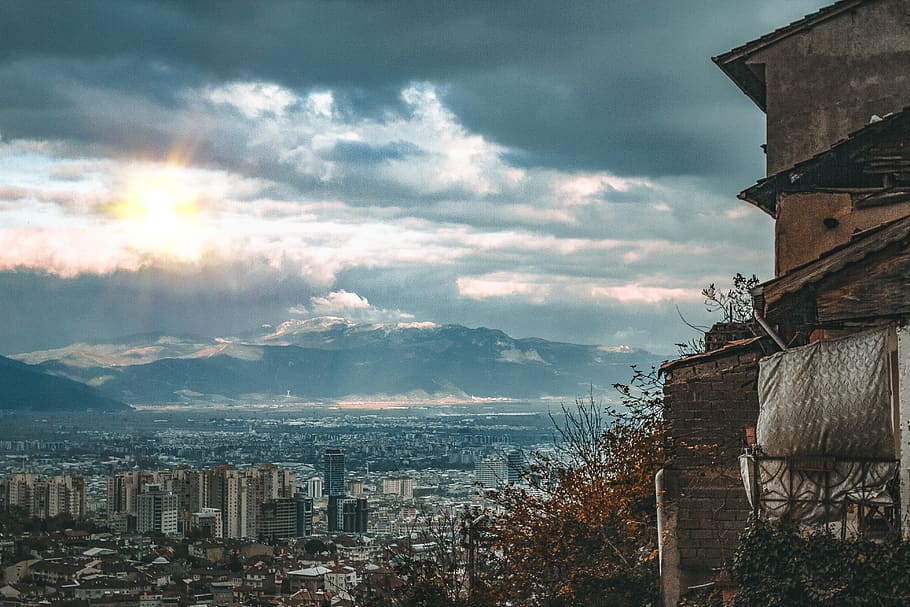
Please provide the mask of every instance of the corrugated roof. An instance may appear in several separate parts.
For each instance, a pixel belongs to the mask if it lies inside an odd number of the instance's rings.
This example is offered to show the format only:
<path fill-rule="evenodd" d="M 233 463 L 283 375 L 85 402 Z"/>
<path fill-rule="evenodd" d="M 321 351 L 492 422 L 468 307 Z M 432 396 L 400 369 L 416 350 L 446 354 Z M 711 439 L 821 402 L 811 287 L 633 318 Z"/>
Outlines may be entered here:
<path fill-rule="evenodd" d="M 751 69 L 747 64 L 747 60 L 750 56 L 795 34 L 810 29 L 818 24 L 852 10 L 859 6 L 876 0 L 841 0 L 776 30 L 733 49 L 712 59 L 737 85 L 749 97 L 764 111 L 766 110 L 764 74 Z"/>

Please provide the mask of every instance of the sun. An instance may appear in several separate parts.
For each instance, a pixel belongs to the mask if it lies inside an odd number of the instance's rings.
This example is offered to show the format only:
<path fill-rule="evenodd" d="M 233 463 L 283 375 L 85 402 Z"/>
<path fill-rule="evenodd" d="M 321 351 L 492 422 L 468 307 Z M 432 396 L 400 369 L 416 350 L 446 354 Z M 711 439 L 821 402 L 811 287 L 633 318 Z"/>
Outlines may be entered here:
<path fill-rule="evenodd" d="M 161 232 L 180 227 L 196 213 L 195 202 L 191 192 L 186 190 L 182 191 L 171 184 L 164 183 L 146 186 L 137 192 L 134 199 L 136 209 L 131 209 L 134 219 L 140 222 L 149 230 L 153 232 Z"/>
<path fill-rule="evenodd" d="M 121 201 L 113 206 L 113 213 L 120 221 L 120 228 L 125 230 L 130 243 L 134 248 L 146 254 L 176 261 L 197 261 L 202 253 L 204 239 L 202 234 L 200 195 L 176 168 L 168 167 L 129 176 L 126 189 Z"/>

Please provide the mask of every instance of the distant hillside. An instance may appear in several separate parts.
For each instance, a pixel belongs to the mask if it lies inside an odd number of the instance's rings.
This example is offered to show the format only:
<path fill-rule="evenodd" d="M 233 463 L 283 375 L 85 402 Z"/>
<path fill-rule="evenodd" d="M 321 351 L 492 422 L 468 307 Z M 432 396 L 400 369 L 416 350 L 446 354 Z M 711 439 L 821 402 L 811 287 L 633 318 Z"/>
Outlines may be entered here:
<path fill-rule="evenodd" d="M 300 398 L 324 399 L 407 395 L 522 398 L 557 397 L 570 399 L 587 392 L 590 385 L 603 389 L 630 378 L 630 364 L 647 365 L 658 363 L 661 357 L 642 351 L 552 342 L 540 339 L 514 339 L 499 330 L 427 323 L 388 325 L 357 325 L 339 317 L 287 322 L 264 335 L 238 340 L 200 340 L 166 337 L 131 343 L 84 345 L 19 356 L 53 372 L 91 383 L 108 396 L 131 403 L 177 403 L 215 396 L 240 399 L 291 395 Z"/>
<path fill-rule="evenodd" d="M 32 409 L 45 411 L 66 410 L 111 410 L 126 409 L 127 405 L 104 395 L 94 388 L 67 378 L 47 374 L 43 369 L 0 356 L 0 409 L 7 410 Z"/>

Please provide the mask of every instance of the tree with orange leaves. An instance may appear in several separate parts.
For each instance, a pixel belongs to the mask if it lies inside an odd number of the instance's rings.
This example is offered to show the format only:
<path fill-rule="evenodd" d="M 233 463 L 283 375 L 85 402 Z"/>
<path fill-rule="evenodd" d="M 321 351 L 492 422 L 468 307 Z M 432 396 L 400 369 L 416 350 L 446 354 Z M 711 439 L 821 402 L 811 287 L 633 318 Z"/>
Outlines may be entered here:
<path fill-rule="evenodd" d="M 597 404 L 592 395 L 576 401 L 575 407 L 563 407 L 564 417 L 558 424 L 562 452 L 555 456 L 539 457 L 531 467 L 532 488 L 507 487 L 496 496 L 505 513 L 493 520 L 490 534 L 492 553 L 500 555 L 494 571 L 500 596 L 514 606 L 543 607 L 621 605 L 657 605 L 658 595 L 656 508 L 653 478 L 663 463 L 660 388 L 656 370 L 644 372 L 634 368 L 633 380 L 627 385 L 617 385 L 624 407 L 611 410 Z"/>
<path fill-rule="evenodd" d="M 594 401 L 593 393 L 562 409 L 562 415 L 554 420 L 559 435 L 556 455 L 535 455 L 529 467 L 526 484 L 507 486 L 494 495 L 498 512 L 466 510 L 425 526 L 426 539 L 439 552 L 422 559 L 408 558 L 399 570 L 406 581 L 396 596 L 380 604 L 408 607 L 495 607 L 499 606 L 528 607 L 644 606 L 658 604 L 657 538 L 654 476 L 663 463 L 661 412 L 662 394 L 656 370 L 644 372 L 634 367 L 631 383 L 617 386 L 622 406 L 612 410 Z"/>

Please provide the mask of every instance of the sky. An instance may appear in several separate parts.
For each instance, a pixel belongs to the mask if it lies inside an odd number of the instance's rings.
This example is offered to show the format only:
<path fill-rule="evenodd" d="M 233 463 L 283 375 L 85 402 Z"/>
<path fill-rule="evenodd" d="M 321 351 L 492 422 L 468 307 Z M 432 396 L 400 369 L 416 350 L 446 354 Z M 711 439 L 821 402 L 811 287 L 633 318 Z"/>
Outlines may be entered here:
<path fill-rule="evenodd" d="M 330 315 L 365 323 L 451 323 L 498 328 L 515 337 L 641 348 L 664 354 L 695 335 L 682 323 L 711 324 L 699 291 L 710 282 L 725 286 L 736 271 L 771 278 L 773 222 L 735 196 L 764 175 L 764 116 L 709 59 L 826 5 L 818 0 L 456 1 L 163 2 L 41 2 L 9 0 L 0 4 L 0 353 L 7 354 L 149 332 L 227 337 L 245 335 L 285 320 Z"/>

